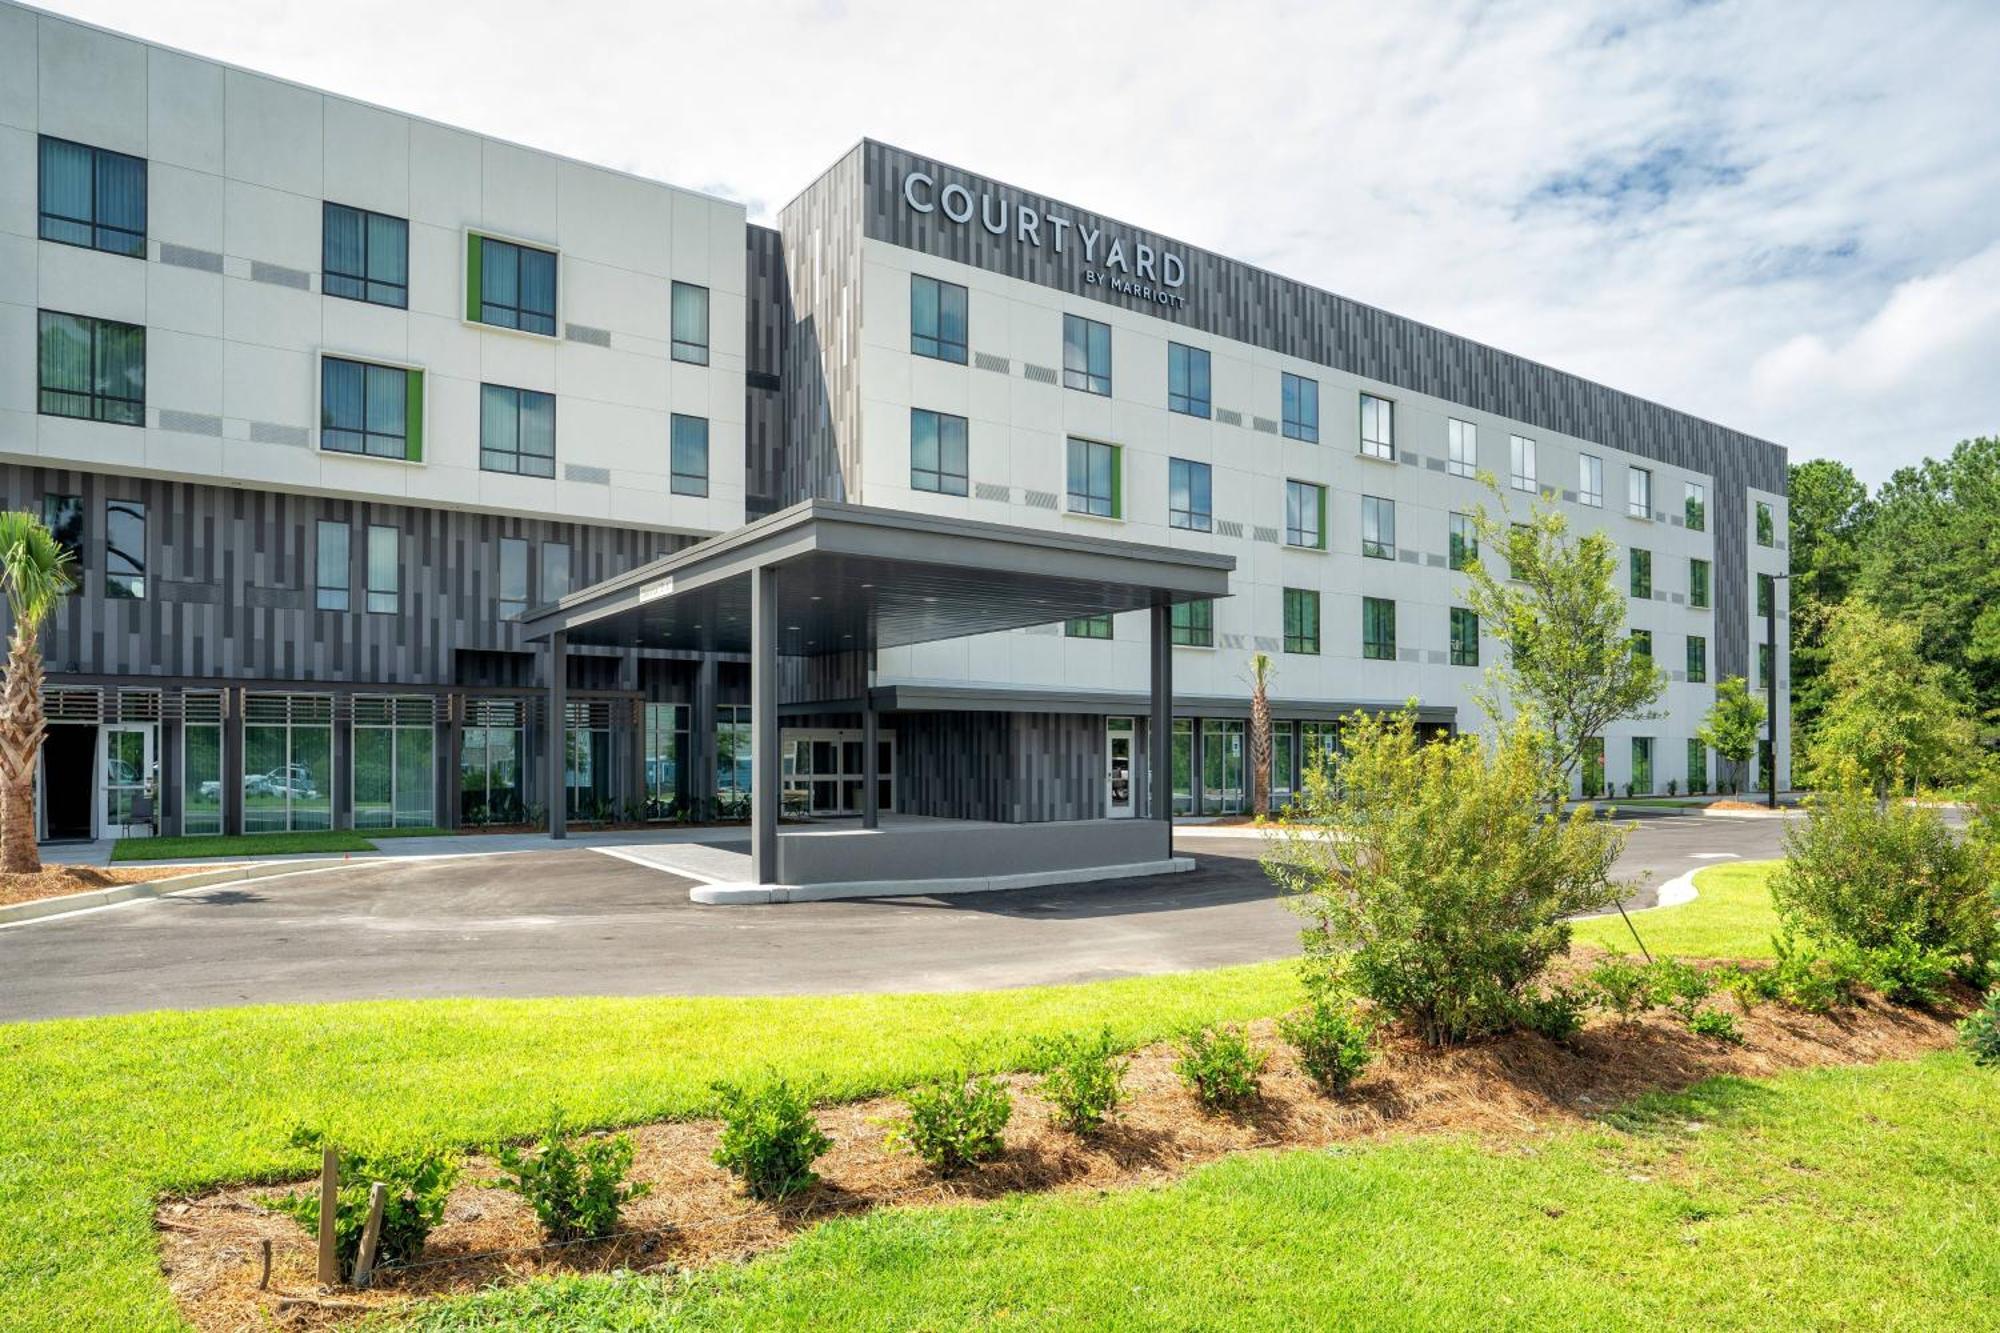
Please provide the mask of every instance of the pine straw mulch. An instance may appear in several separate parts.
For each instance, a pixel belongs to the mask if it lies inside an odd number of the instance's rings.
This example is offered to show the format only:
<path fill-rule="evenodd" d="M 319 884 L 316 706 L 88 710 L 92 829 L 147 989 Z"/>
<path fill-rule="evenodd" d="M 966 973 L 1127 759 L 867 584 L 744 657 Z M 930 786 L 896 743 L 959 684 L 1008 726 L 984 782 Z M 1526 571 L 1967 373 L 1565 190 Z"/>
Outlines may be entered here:
<path fill-rule="evenodd" d="M 213 867 L 161 866 L 71 866 L 45 862 L 41 871 L 35 874 L 0 873 L 0 906 L 61 896 L 126 884 L 142 883 Z"/>
<path fill-rule="evenodd" d="M 370 1291 L 317 1287 L 314 1245 L 295 1221 L 261 1207 L 280 1187 L 238 1187 L 160 1204 L 156 1214 L 164 1273 L 185 1317 L 202 1331 L 328 1327 L 388 1306 L 556 1273 L 622 1269 L 662 1271 L 740 1260 L 780 1246 L 811 1224 L 884 1206 L 970 1204 L 1021 1191 L 1103 1190 L 1159 1184 L 1230 1153 L 1451 1132 L 1499 1146 L 1570 1129 L 1653 1090 L 1677 1090 L 1714 1075 L 1765 1076 L 1796 1068 L 1909 1058 L 1953 1043 L 1953 1015 L 1872 1003 L 1820 1017 L 1768 1006 L 1740 1017 L 1746 1042 L 1736 1047 L 1693 1035 L 1668 1017 L 1594 1021 L 1568 1050 L 1527 1033 L 1438 1052 L 1392 1037 L 1348 1094 L 1326 1098 L 1299 1071 L 1268 1020 L 1251 1025 L 1259 1045 L 1271 1052 L 1258 1102 L 1234 1116 L 1201 1113 L 1174 1075 L 1172 1047 L 1160 1044 L 1135 1053 L 1124 1084 L 1132 1097 L 1115 1125 L 1089 1143 L 1052 1128 L 1030 1075 L 1010 1078 L 1017 1096 L 1002 1158 L 943 1181 L 913 1157 L 884 1151 L 885 1124 L 902 1111 L 893 1097 L 825 1107 L 817 1117 L 835 1145 L 819 1162 L 820 1184 L 775 1206 L 750 1202 L 711 1160 L 718 1136 L 714 1121 L 658 1122 L 629 1130 L 637 1148 L 633 1178 L 651 1184 L 652 1194 L 627 1208 L 622 1236 L 541 1252 L 531 1210 L 512 1192 L 480 1187 L 496 1175 L 489 1157 L 472 1158 L 418 1267 L 383 1273 Z M 274 1248 L 269 1290 L 258 1290 L 262 1240 Z"/>

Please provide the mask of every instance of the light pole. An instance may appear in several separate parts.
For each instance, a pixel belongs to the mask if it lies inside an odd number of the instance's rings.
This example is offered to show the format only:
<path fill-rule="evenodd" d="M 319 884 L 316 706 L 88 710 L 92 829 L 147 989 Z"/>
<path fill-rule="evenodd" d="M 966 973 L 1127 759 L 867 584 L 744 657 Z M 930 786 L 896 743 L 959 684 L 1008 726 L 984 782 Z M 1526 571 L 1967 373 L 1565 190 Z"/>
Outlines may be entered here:
<path fill-rule="evenodd" d="M 1777 584 L 1792 577 L 1790 573 L 1776 573 L 1768 576 L 1771 580 L 1771 595 L 1766 617 L 1767 625 L 1766 645 L 1769 669 L 1766 685 L 1767 718 L 1766 723 L 1770 756 L 1767 807 L 1775 810 L 1778 805 L 1777 707 L 1778 687 L 1778 660 L 1776 650 L 1776 626 L 1779 601 Z"/>

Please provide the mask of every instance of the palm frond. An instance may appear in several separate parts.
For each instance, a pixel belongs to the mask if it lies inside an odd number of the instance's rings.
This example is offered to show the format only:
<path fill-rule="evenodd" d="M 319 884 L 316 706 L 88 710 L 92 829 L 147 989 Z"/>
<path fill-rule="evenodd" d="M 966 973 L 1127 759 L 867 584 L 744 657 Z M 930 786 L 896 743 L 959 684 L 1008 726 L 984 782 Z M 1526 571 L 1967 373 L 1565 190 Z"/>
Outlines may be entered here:
<path fill-rule="evenodd" d="M 16 625 L 40 626 L 74 586 L 72 554 L 57 541 L 37 514 L 15 510 L 0 512 L 0 578 Z"/>

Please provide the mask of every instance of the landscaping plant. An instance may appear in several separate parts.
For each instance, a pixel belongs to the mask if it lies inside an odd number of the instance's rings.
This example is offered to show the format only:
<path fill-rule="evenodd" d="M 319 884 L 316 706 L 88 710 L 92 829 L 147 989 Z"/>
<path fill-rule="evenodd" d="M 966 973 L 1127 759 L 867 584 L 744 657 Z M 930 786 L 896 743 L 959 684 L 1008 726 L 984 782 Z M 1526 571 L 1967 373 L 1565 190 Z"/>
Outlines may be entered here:
<path fill-rule="evenodd" d="M 649 1194 L 650 1186 L 626 1181 L 636 1152 L 629 1136 L 571 1138 L 566 1134 L 561 1107 L 555 1107 L 535 1147 L 527 1151 L 508 1144 L 498 1147 L 494 1155 L 503 1173 L 498 1185 L 521 1195 L 532 1207 L 546 1239 L 562 1242 L 605 1236 L 616 1230 L 623 1205 Z"/>
<path fill-rule="evenodd" d="M 411 1262 L 419 1257 L 429 1233 L 441 1222 L 449 1194 L 460 1172 L 456 1157 L 440 1149 L 417 1149 L 392 1152 L 339 1153 L 339 1184 L 334 1224 L 337 1262 L 341 1273 L 353 1272 L 367 1218 L 372 1183 L 380 1182 L 387 1188 L 375 1263 L 379 1267 Z M 318 1186 L 270 1200 L 269 1206 L 296 1219 L 309 1235 L 317 1235 L 321 1217 Z M 319 1149 L 324 1146 L 323 1134 L 301 1128 L 292 1135 L 292 1146 Z"/>
<path fill-rule="evenodd" d="M 1615 955 L 1599 962 L 1588 975 L 1587 983 L 1601 1005 L 1627 1024 L 1653 1006 L 1654 985 L 1652 976 L 1647 966 L 1624 957 Z"/>
<path fill-rule="evenodd" d="M 1741 1044 L 1744 1039 L 1736 1016 L 1724 1010 L 1709 1008 L 1699 1010 L 1687 1019 L 1687 1026 L 1692 1033 L 1718 1039 L 1730 1044 Z"/>
<path fill-rule="evenodd" d="M 1258 1077 L 1268 1056 L 1251 1045 L 1246 1028 L 1227 1024 L 1198 1028 L 1185 1033 L 1176 1044 L 1180 1055 L 1175 1067 L 1178 1075 L 1204 1109 L 1215 1110 L 1239 1105 L 1258 1095 Z"/>
<path fill-rule="evenodd" d="M 1036 1046 L 1036 1064 L 1044 1071 L 1039 1091 L 1051 1105 L 1053 1123 L 1078 1135 L 1094 1134 L 1127 1098 L 1121 1085 L 1128 1062 L 1107 1026 L 1092 1036 L 1074 1032 L 1040 1040 Z"/>
<path fill-rule="evenodd" d="M 1557 985 L 1523 1000 L 1518 1017 L 1519 1025 L 1559 1044 L 1569 1045 L 1583 1028 L 1590 1006 L 1590 996 L 1586 990 L 1564 985 Z"/>
<path fill-rule="evenodd" d="M 1706 972 L 1682 961 L 1665 957 L 1655 960 L 1650 969 L 1649 982 L 1652 1002 L 1673 1012 L 1685 1023 L 1691 1025 L 1702 1005 L 1713 992 L 1714 982 Z"/>
<path fill-rule="evenodd" d="M 1344 1091 L 1364 1070 L 1372 1058 L 1369 1024 L 1359 1016 L 1352 1002 L 1330 994 L 1317 995 L 1307 1007 L 1279 1019 L 1279 1035 L 1294 1049 L 1299 1064 L 1324 1093 L 1338 1093 Z"/>
<path fill-rule="evenodd" d="M 1815 951 L 1811 945 L 1786 934 L 1772 939 L 1777 961 L 1764 973 L 1766 997 L 1808 1013 L 1826 1013 L 1834 1007 L 1853 1003 L 1862 982 L 1862 970 L 1857 952 L 1850 945 L 1828 951 Z"/>
<path fill-rule="evenodd" d="M 1983 1067 L 2000 1068 L 2000 987 L 1995 987 L 1986 997 L 1983 1006 L 1962 1022 L 1959 1027 L 1961 1041 L 1970 1053 L 1975 1063 Z"/>
<path fill-rule="evenodd" d="M 722 1124 L 720 1142 L 712 1160 L 741 1179 L 753 1197 L 767 1199 L 782 1197 L 817 1181 L 812 1164 L 832 1146 L 832 1140 L 821 1131 L 814 1117 L 809 1093 L 774 1073 L 762 1083 L 754 1086 L 718 1082 L 712 1086 Z"/>
<path fill-rule="evenodd" d="M 1004 1148 L 1003 1132 L 1012 1114 L 1012 1094 L 1004 1080 L 994 1075 L 981 1076 L 966 1072 L 912 1090 L 905 1099 L 909 1119 L 892 1130 L 887 1141 L 890 1149 L 912 1151 L 939 1173 L 948 1175 L 970 1165 L 996 1157 Z"/>
<path fill-rule="evenodd" d="M 0 683 L 0 872 L 31 874 L 41 870 L 37 837 L 35 788 L 37 764 L 46 729 L 44 705 L 44 665 L 38 638 L 42 627 L 74 586 L 75 554 L 57 541 L 39 516 L 23 510 L 0 512 L 0 583 L 10 612 L 11 628 L 4 683 Z"/>
<path fill-rule="evenodd" d="M 1963 956 L 1947 949 L 1928 948 L 1906 936 L 1891 943 L 1866 950 L 1862 954 L 1868 985 L 1891 1003 L 1933 1007 L 1946 998 L 1952 978 L 1963 966 Z"/>

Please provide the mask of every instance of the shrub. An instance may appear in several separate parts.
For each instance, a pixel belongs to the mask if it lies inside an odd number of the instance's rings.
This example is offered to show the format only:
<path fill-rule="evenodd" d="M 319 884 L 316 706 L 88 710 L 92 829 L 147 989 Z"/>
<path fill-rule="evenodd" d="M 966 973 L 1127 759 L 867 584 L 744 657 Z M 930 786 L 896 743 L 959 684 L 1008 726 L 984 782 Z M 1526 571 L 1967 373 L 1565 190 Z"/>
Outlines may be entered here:
<path fill-rule="evenodd" d="M 1038 1042 L 1036 1064 L 1044 1071 L 1039 1093 L 1051 1103 L 1053 1123 L 1076 1134 L 1087 1135 L 1098 1130 L 1125 1099 L 1122 1082 L 1128 1062 L 1117 1045 L 1108 1026 L 1093 1036 L 1071 1033 Z"/>
<path fill-rule="evenodd" d="M 555 1108 L 535 1148 L 528 1152 L 510 1145 L 500 1146 L 495 1155 L 504 1175 L 498 1184 L 521 1195 L 533 1208 L 544 1235 L 554 1242 L 605 1236 L 616 1230 L 623 1205 L 648 1194 L 649 1185 L 626 1183 L 635 1153 L 629 1136 L 593 1137 L 576 1140 L 566 1137 L 560 1108 Z"/>
<path fill-rule="evenodd" d="M 1685 1023 L 1692 1025 L 1695 1015 L 1714 990 L 1714 983 L 1707 973 L 1682 961 L 1670 958 L 1660 958 L 1654 962 L 1649 970 L 1648 981 L 1652 1003 L 1671 1010 Z"/>
<path fill-rule="evenodd" d="M 1779 936 L 1773 940 L 1776 961 L 1767 973 L 1767 990 L 1770 997 L 1787 1006 L 1811 1013 L 1824 1013 L 1839 1005 L 1852 1004 L 1862 980 L 1858 959 L 1851 947 L 1820 954 L 1790 936 Z"/>
<path fill-rule="evenodd" d="M 1520 1025 L 1558 1044 L 1569 1044 L 1581 1030 L 1591 1004 L 1589 993 L 1584 989 L 1558 985 L 1523 1001 L 1519 1015 Z"/>
<path fill-rule="evenodd" d="M 1772 969 L 1752 968 L 1736 963 L 1717 969 L 1713 976 L 1717 990 L 1727 992 L 1735 1001 L 1741 1011 L 1748 1013 L 1758 1004 L 1777 999 Z"/>
<path fill-rule="evenodd" d="M 774 1074 L 755 1089 L 721 1082 L 714 1085 L 722 1126 L 720 1143 L 712 1159 L 742 1180 L 753 1198 L 776 1199 L 816 1182 L 812 1164 L 832 1146 L 832 1140 L 821 1131 L 813 1115 L 810 1094 Z"/>
<path fill-rule="evenodd" d="M 2000 988 L 1996 988 L 1986 996 L 1983 1007 L 1973 1013 L 1959 1025 L 1960 1038 L 1976 1064 L 1985 1067 L 2000 1068 Z"/>
<path fill-rule="evenodd" d="M 998 1156 L 1004 1146 L 1003 1131 L 1012 1114 L 1012 1095 L 1005 1082 L 997 1076 L 977 1076 L 967 1073 L 914 1089 L 905 1099 L 909 1120 L 893 1129 L 887 1145 L 893 1150 L 913 1151 L 940 1174 L 950 1174 L 966 1166 Z"/>
<path fill-rule="evenodd" d="M 1613 956 L 1598 963 L 1587 976 L 1587 983 L 1601 1005 L 1627 1023 L 1653 1006 L 1653 979 L 1647 967 L 1622 956 Z"/>
<path fill-rule="evenodd" d="M 1369 1027 L 1355 1012 L 1353 1005 L 1329 996 L 1319 996 L 1304 1009 L 1281 1019 L 1278 1028 L 1283 1039 L 1294 1048 L 1300 1065 L 1322 1091 L 1335 1094 L 1346 1089 L 1363 1071 L 1372 1058 Z"/>
<path fill-rule="evenodd" d="M 1177 1045 L 1180 1055 L 1175 1071 L 1203 1107 L 1212 1110 L 1239 1105 L 1258 1094 L 1258 1077 L 1268 1057 L 1251 1045 L 1245 1028 L 1221 1024 L 1184 1033 Z"/>
<path fill-rule="evenodd" d="M 352 1273 L 367 1218 L 372 1183 L 380 1182 L 386 1186 L 383 1214 L 375 1262 L 379 1266 L 410 1262 L 420 1257 L 429 1232 L 439 1224 L 460 1168 L 455 1157 L 437 1148 L 396 1152 L 339 1154 L 339 1186 L 334 1223 L 338 1267 L 342 1273 Z M 318 1186 L 270 1201 L 273 1208 L 294 1218 L 311 1235 L 317 1235 L 321 1217 Z M 323 1148 L 323 1135 L 300 1128 L 291 1139 L 293 1147 Z"/>
<path fill-rule="evenodd" d="M 1936 1005 L 1946 997 L 1950 981 L 1961 962 L 1961 955 L 1945 950 L 1927 948 L 1905 937 L 1894 943 L 1867 950 L 1861 955 L 1867 984 L 1892 1003 L 1925 1006 Z"/>
<path fill-rule="evenodd" d="M 1744 1040 L 1736 1016 L 1726 1011 L 1711 1008 L 1699 1010 L 1687 1019 L 1687 1025 L 1690 1031 L 1700 1035 L 1715 1038 L 1730 1044 L 1741 1044 Z"/>

